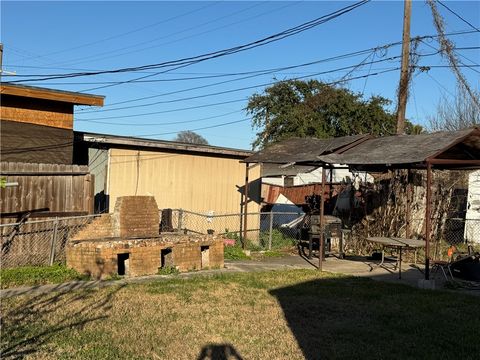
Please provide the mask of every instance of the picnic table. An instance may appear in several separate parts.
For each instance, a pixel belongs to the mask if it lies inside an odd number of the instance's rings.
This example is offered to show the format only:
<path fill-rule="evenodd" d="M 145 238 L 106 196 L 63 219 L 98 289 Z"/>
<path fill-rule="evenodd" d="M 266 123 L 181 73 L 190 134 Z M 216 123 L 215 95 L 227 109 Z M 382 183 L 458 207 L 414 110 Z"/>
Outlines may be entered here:
<path fill-rule="evenodd" d="M 395 269 L 398 268 L 399 272 L 399 279 L 401 279 L 401 273 L 402 251 L 405 250 L 415 250 L 419 248 L 425 247 L 425 241 L 415 239 L 411 239 L 394 237 L 369 237 L 365 239 L 370 242 L 376 243 L 382 245 L 382 253 L 381 261 L 376 267 L 371 267 L 370 271 L 372 271 L 376 268 L 381 267 L 388 270 L 385 266 L 385 253 L 384 255 L 385 248 L 391 248 L 395 249 L 398 253 L 398 257 L 396 258 Z"/>

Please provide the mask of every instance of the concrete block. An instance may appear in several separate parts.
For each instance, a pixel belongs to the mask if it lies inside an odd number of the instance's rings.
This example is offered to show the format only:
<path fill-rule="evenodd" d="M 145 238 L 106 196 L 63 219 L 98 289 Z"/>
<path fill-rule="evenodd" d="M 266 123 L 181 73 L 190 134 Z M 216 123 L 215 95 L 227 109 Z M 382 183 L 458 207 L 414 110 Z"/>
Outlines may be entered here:
<path fill-rule="evenodd" d="M 435 288 L 435 280 L 429 279 L 431 280 L 419 279 L 418 282 L 417 286 L 422 289 L 434 290 Z"/>

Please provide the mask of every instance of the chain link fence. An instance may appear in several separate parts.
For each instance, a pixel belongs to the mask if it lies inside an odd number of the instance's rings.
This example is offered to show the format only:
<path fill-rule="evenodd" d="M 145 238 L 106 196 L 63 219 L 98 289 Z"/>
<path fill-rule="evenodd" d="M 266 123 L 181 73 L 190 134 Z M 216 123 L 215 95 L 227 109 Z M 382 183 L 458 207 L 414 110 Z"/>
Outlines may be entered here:
<path fill-rule="evenodd" d="M 299 238 L 303 222 L 304 213 L 298 212 L 267 212 L 249 213 L 245 215 L 240 213 L 226 214 L 216 214 L 212 212 L 201 213 L 178 209 L 172 210 L 172 225 L 175 230 L 187 233 L 205 234 L 212 233 L 224 236 L 227 240 L 227 244 L 236 245 L 240 245 L 246 232 L 246 243 L 249 248 L 262 250 L 263 249 L 277 249 L 295 245 L 297 239 Z"/>
<path fill-rule="evenodd" d="M 28 221 L 19 223 L 8 223 L 0 225 L 1 250 L 0 265 L 1 268 L 8 268 L 24 266 L 42 266 L 65 262 L 65 247 L 68 240 L 99 215 L 89 215 L 85 216 Z"/>
<path fill-rule="evenodd" d="M 310 225 L 308 216 L 301 212 L 267 212 L 249 213 L 245 216 L 240 213 L 227 214 L 203 213 L 179 209 L 174 209 L 171 215 L 173 231 L 196 234 L 204 234 L 213 233 L 225 237 L 227 245 L 241 246 L 245 232 L 247 248 L 254 250 L 272 250 L 292 247 L 307 239 Z M 99 215 L 29 221 L 21 223 L 0 224 L 1 248 L 0 267 L 5 268 L 31 265 L 36 266 L 65 262 L 65 245 L 70 238 Z M 446 257 L 448 247 L 454 244 L 460 252 L 472 244 L 475 250 L 480 251 L 480 219 L 447 218 L 433 234 L 432 256 L 436 259 L 442 259 Z M 369 255 L 376 249 L 376 245 L 364 240 L 369 236 L 380 236 L 389 234 L 377 234 L 366 226 L 341 231 L 343 239 L 343 250 L 348 254 Z M 424 219 L 412 219 L 412 222 L 420 222 Z M 420 260 L 423 250 L 419 250 L 418 255 Z M 413 237 L 422 238 L 422 234 Z"/>

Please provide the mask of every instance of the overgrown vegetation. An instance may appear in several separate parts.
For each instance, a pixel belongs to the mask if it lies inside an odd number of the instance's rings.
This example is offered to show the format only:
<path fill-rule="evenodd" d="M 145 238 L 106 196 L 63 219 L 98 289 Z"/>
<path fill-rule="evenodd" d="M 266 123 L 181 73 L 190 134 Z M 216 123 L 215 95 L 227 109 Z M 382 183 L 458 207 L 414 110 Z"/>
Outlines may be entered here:
<path fill-rule="evenodd" d="M 254 243 L 247 238 L 246 249 L 253 252 L 261 252 L 260 257 L 277 257 L 285 255 L 279 251 L 290 249 L 295 245 L 296 240 L 286 235 L 277 229 L 273 229 L 272 234 L 272 243 L 271 250 L 269 250 L 269 231 L 264 231 L 260 232 L 259 241 L 258 245 Z M 224 255 L 225 259 L 231 260 L 252 259 L 244 253 L 238 233 L 230 232 L 226 229 L 224 237 L 235 241 L 235 245 L 226 245 L 224 248 Z"/>
<path fill-rule="evenodd" d="M 252 258 L 248 256 L 247 256 L 243 250 L 241 246 L 236 244 L 237 245 L 231 246 L 225 246 L 224 249 L 224 258 L 228 260 L 248 260 Z"/>
<path fill-rule="evenodd" d="M 179 270 L 174 266 L 167 266 L 159 268 L 157 274 L 160 275 L 174 275 L 179 274 Z"/>
<path fill-rule="evenodd" d="M 178 278 L 142 284 L 114 286 L 100 289 L 26 296 L 1 300 L 2 330 L 1 346 L 2 358 L 77 359 L 203 359 L 202 354 L 210 352 L 222 355 L 227 352 L 236 353 L 244 359 L 385 359 L 437 359 L 440 353 L 442 359 L 475 359 L 480 351 L 478 336 L 480 325 L 471 319 L 480 319 L 480 304 L 476 296 L 440 291 L 431 292 L 397 284 L 385 283 L 368 279 L 321 273 L 315 270 L 291 270 L 259 273 L 219 274 L 210 277 Z M 419 342 L 423 334 L 433 334 L 427 341 Z"/>
<path fill-rule="evenodd" d="M 286 235 L 277 229 L 272 229 L 272 244 L 271 248 L 274 250 L 288 249 L 295 245 L 296 241 L 295 239 Z M 269 245 L 269 231 L 264 231 L 266 232 L 261 232 L 260 237 L 260 246 L 264 249 L 268 249 Z"/>
<path fill-rule="evenodd" d="M 37 267 L 33 266 L 2 269 L 0 271 L 0 281 L 2 289 L 21 286 L 29 286 L 46 284 L 59 283 L 76 280 L 88 280 L 89 276 L 80 274 L 76 271 L 65 266 L 56 264 L 52 266 L 39 266 Z"/>

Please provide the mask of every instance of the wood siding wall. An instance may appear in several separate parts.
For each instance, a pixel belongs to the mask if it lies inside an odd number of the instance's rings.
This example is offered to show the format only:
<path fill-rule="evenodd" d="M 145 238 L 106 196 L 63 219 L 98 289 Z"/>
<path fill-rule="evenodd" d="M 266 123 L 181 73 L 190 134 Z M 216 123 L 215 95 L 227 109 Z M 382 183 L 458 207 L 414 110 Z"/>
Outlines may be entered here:
<path fill-rule="evenodd" d="M 72 130 L 51 127 L 32 124 L 1 120 L 0 125 L 0 156 L 2 162 L 44 163 L 72 165 L 72 161 L 74 138 Z"/>
<path fill-rule="evenodd" d="M 93 176 L 89 174 L 87 166 L 44 164 L 14 163 L 0 162 L 0 175 L 6 178 L 8 182 L 18 182 L 18 186 L 9 187 L 0 189 L 0 210 L 2 214 L 26 211 L 37 209 L 48 208 L 50 212 L 82 212 L 93 213 Z M 2 222 L 9 222 L 16 219 L 2 219 Z"/>
<path fill-rule="evenodd" d="M 241 194 L 239 188 L 244 187 L 245 177 L 245 164 L 240 163 L 238 159 L 199 155 L 120 149 L 110 149 L 110 156 L 108 194 L 110 198 L 110 211 L 112 211 L 117 197 L 131 195 L 154 195 L 159 208 L 179 208 L 204 213 L 212 210 L 215 214 L 234 213 L 240 213 Z M 259 167 L 254 167 L 249 174 L 249 180 L 253 181 L 259 178 L 260 174 Z M 249 202 L 248 212 L 255 212 L 259 210 L 259 205 L 254 202 Z"/>
<path fill-rule="evenodd" d="M 2 94 L 0 111 L 2 120 L 6 120 L 18 122 L 42 125 L 73 130 L 73 104 L 64 102 L 7 95 Z"/>

